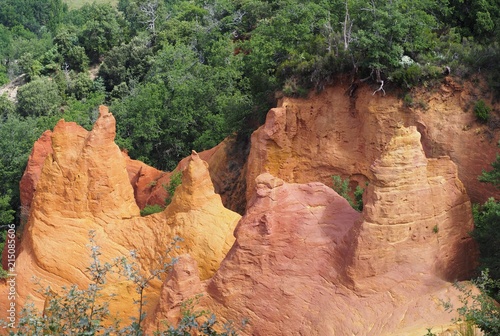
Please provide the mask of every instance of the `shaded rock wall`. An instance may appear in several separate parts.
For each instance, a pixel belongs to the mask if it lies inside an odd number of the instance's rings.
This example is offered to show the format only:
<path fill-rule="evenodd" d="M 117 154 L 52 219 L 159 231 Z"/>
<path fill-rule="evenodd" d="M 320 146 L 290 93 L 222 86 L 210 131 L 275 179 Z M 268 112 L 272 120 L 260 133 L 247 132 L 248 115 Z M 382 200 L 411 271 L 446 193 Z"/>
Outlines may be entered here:
<path fill-rule="evenodd" d="M 477 250 L 467 234 L 471 224 L 470 202 L 457 176 L 456 167 L 448 158 L 426 159 L 415 127 L 395 129 L 395 134 L 371 169 L 373 180 L 364 196 L 366 206 L 362 214 L 353 210 L 344 198 L 322 183 L 290 184 L 267 173 L 259 175 L 246 213 L 235 230 L 236 241 L 214 276 L 202 283 L 195 273 L 185 271 L 197 266 L 195 260 L 185 259 L 174 276 L 164 283 L 160 302 L 154 314 L 148 321 L 149 332 L 160 325 L 163 319 L 175 320 L 179 313 L 180 298 L 201 293 L 200 307 L 207 308 L 232 321 L 251 320 L 244 335 L 424 335 L 428 327 L 448 327 L 454 315 L 444 310 L 439 300 L 449 301 L 460 307 L 457 292 L 447 280 L 467 275 L 474 269 Z"/>
<path fill-rule="evenodd" d="M 456 165 L 447 157 L 436 159 L 426 159 L 420 143 L 420 136 L 415 127 L 397 129 L 394 136 L 384 150 L 381 156 L 371 167 L 374 178 L 370 183 L 366 192 L 363 219 L 354 230 L 353 255 L 349 271 L 357 286 L 367 286 L 370 280 L 384 274 L 394 279 L 410 277 L 410 273 L 420 273 L 431 274 L 452 282 L 470 277 L 477 264 L 477 249 L 469 233 L 473 228 L 471 205 L 464 188 L 457 176 Z M 380 290 L 384 288 L 380 283 L 368 285 L 373 290 Z"/>
<path fill-rule="evenodd" d="M 246 207 L 246 175 L 247 159 L 249 148 L 249 144 L 244 141 L 239 141 L 236 136 L 230 136 L 214 148 L 199 153 L 200 158 L 208 163 L 210 175 L 216 193 L 220 195 L 224 206 L 243 215 Z M 127 165 L 127 169 L 134 191 L 137 203 L 141 209 L 150 204 L 157 204 L 164 205 L 167 194 L 164 187 L 169 184 L 172 172 L 162 172 L 139 161 L 130 159 L 126 153 L 125 154 Z M 186 166 L 189 158 L 184 158 L 178 165 L 174 171 L 182 171 Z"/>

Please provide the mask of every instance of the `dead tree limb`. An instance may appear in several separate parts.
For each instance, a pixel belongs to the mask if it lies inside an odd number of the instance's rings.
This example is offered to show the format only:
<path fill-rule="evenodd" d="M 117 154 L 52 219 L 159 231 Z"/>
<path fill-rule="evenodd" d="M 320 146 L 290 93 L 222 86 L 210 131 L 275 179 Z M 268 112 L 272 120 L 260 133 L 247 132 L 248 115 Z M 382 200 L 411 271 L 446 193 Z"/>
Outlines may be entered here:
<path fill-rule="evenodd" d="M 380 87 L 376 90 L 374 91 L 372 95 L 376 95 L 374 94 L 380 91 L 384 92 L 383 93 L 383 96 L 387 95 L 384 89 L 383 90 L 384 82 L 381 78 L 380 71 L 378 68 L 376 71 L 377 78 L 376 82 L 379 83 L 380 83 Z"/>
<path fill-rule="evenodd" d="M 383 91 L 383 96 L 387 95 L 386 94 L 385 90 L 383 89 L 384 83 L 384 81 L 382 80 L 378 81 L 376 81 L 380 83 L 380 87 L 376 90 L 374 91 L 372 95 L 376 95 L 374 94 L 380 91 Z"/>

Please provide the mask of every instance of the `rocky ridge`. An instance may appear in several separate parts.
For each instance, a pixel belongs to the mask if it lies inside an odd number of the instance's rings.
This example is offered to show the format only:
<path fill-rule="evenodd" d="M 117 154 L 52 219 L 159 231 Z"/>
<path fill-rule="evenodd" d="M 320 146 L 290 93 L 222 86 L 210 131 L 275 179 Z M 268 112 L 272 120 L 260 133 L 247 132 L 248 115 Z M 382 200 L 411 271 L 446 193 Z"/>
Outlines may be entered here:
<path fill-rule="evenodd" d="M 236 241 L 214 276 L 206 281 L 200 281 L 196 274 L 184 270 L 196 267 L 196 261 L 188 258 L 176 267 L 176 275 L 164 283 L 159 307 L 149 321 L 151 329 L 163 319 L 174 317 L 184 293 L 203 294 L 201 305 L 233 321 L 248 318 L 251 322 L 244 335 L 279 335 L 284 333 L 292 335 L 423 335 L 427 327 L 448 325 L 453 316 L 440 305 L 440 300 L 453 302 L 458 305 L 457 294 L 449 281 L 469 275 L 476 265 L 475 245 L 468 235 L 472 222 L 469 199 L 456 175 L 456 168 L 449 158 L 426 159 L 416 129 L 400 127 L 372 168 L 373 179 L 365 195 L 365 208 L 361 214 L 353 210 L 344 198 L 322 183 L 290 184 L 267 173 L 259 175 L 255 182 L 255 190 L 246 213 L 235 230 Z M 433 206 L 421 202 L 423 197 L 430 197 Z"/>
<path fill-rule="evenodd" d="M 29 296 L 40 307 L 44 302 L 31 278 L 35 276 L 55 288 L 70 284 L 86 287 L 90 281 L 85 272 L 90 263 L 89 231 L 94 231 L 96 243 L 101 247 L 101 262 L 110 262 L 114 257 L 128 256 L 131 250 L 136 251 L 140 268 L 148 272 L 158 267 L 157 262 L 175 236 L 181 236 L 184 240 L 175 254 L 188 253 L 197 259 L 200 274 L 202 278 L 209 278 L 215 271 L 234 241 L 233 232 L 240 215 L 224 208 L 219 195 L 215 195 L 206 164 L 194 152 L 187 162 L 182 178 L 183 182 L 169 207 L 162 212 L 146 217 L 141 217 L 128 176 L 125 159 L 114 142 L 115 130 L 115 120 L 105 107 L 100 107 L 100 116 L 92 131 L 88 132 L 74 123 L 59 121 L 51 135 L 52 150 L 45 159 L 32 202 L 28 221 L 24 228 L 16 262 L 18 306 L 22 306 Z M 105 293 L 118 295 L 109 299 L 112 313 L 123 312 L 123 306 L 131 307 L 135 291 L 133 285 L 116 275 L 112 275 Z M 154 308 L 161 283 L 155 279 L 147 290 L 148 302 L 147 310 Z"/>
<path fill-rule="evenodd" d="M 466 189 L 477 202 L 492 191 L 477 181 L 477 175 L 496 157 L 496 145 L 479 126 L 474 126 L 473 116 L 463 110 L 465 94 L 454 89 L 455 83 L 445 80 L 440 92 L 434 94 L 427 109 L 407 108 L 394 96 L 372 96 L 370 87 L 360 87 L 354 96 L 346 95 L 346 86 L 336 85 L 306 100 L 287 98 L 268 113 L 266 123 L 253 134 L 247 161 L 245 147 L 239 148 L 232 137 L 210 151 L 193 155 L 179 164 L 184 179 L 171 204 L 163 213 L 139 218 L 139 205 L 159 203 L 166 197 L 162 184 L 168 183 L 170 175 L 131 159 L 114 145 L 114 119 L 104 107 L 93 131 L 88 132 L 71 123 L 60 122 L 51 135 L 47 133 L 32 154 L 24 180 L 25 197 L 31 205 L 30 216 L 23 235 L 18 263 L 23 274 L 35 274 L 55 285 L 68 283 L 87 284 L 80 274 L 89 260 L 83 260 L 88 229 L 94 229 L 107 259 L 133 249 L 142 250 L 141 265 L 151 270 L 160 251 L 175 234 L 186 239 L 179 262 L 164 283 L 155 282 L 147 294 L 155 298 L 148 306 L 147 328 L 151 333 L 164 318 L 175 322 L 182 301 L 202 292 L 200 307 L 211 309 L 223 319 L 239 320 L 247 317 L 252 324 L 243 334 L 262 335 L 294 334 L 323 335 L 338 334 L 423 335 L 427 327 L 448 325 L 453 317 L 440 306 L 439 300 L 456 302 L 457 296 L 449 281 L 466 278 L 476 266 L 477 250 L 467 233 L 472 229 L 471 207 Z M 333 174 L 351 177 L 352 185 L 369 183 L 364 195 L 364 210 L 360 215 L 329 187 Z M 128 298 L 132 290 L 129 284 L 115 278 L 109 291 Z M 31 291 L 27 275 L 19 278 L 21 302 Z M 68 265 L 63 267 L 50 252 L 55 250 L 68 258 Z M 245 214 L 232 234 L 239 216 L 224 208 L 214 186 L 226 206 Z"/>
<path fill-rule="evenodd" d="M 449 156 L 458 168 L 458 176 L 465 186 L 473 202 L 484 202 L 489 194 L 500 198 L 500 192 L 490 185 L 479 182 L 477 178 L 495 160 L 498 149 L 497 144 L 500 137 L 498 132 L 493 132 L 485 125 L 477 124 L 469 104 L 478 96 L 470 85 L 459 85 L 448 76 L 437 91 L 414 93 L 416 100 L 425 101 L 424 107 L 408 107 L 395 95 L 380 96 L 372 95 L 373 89 L 367 85 L 360 86 L 352 96 L 347 95 L 348 85 L 337 85 L 328 87 L 320 94 L 311 93 L 308 99 L 282 98 L 278 107 L 269 111 L 265 124 L 252 134 L 247 179 L 247 200 L 251 197 L 256 177 L 265 171 L 288 182 L 303 183 L 319 181 L 331 186 L 331 175 L 337 175 L 350 178 L 354 186 L 363 185 L 374 178 L 370 167 L 379 157 L 400 126 L 415 126 L 421 135 L 421 142 L 426 156 L 430 158 Z"/>

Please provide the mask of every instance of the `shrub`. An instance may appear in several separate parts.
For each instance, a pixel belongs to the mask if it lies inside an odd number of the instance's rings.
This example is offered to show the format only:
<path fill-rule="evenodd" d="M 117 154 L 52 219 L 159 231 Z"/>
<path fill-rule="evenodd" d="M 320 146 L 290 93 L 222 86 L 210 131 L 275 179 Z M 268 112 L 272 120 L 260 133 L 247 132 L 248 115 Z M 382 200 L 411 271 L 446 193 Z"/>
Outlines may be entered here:
<path fill-rule="evenodd" d="M 4 247 L 6 240 L 7 231 L 0 231 L 0 260 L 2 260 L 2 258 L 1 258 Z M 7 277 L 8 273 L 6 270 L 4 270 L 0 262 L 0 279 L 5 278 Z"/>
<path fill-rule="evenodd" d="M 219 336 L 237 336 L 238 332 L 233 323 L 230 321 L 222 325 L 223 332 L 219 333 L 215 329 L 218 323 L 216 316 L 208 311 L 194 309 L 194 304 L 199 300 L 200 296 L 196 296 L 183 302 L 181 305 L 181 313 L 182 317 L 177 326 L 169 326 L 168 323 L 164 331 L 157 330 L 154 335 L 161 336 L 179 336 L 196 335 Z M 247 323 L 245 318 L 241 323 L 240 330 L 244 329 Z"/>
<path fill-rule="evenodd" d="M 478 120 L 479 121 L 485 123 L 489 120 L 491 108 L 488 106 L 486 104 L 483 100 L 478 100 L 475 105 L 474 110 L 475 115 Z"/>
<path fill-rule="evenodd" d="M 342 179 L 339 175 L 332 176 L 333 184 L 332 188 L 341 196 L 345 198 L 353 208 L 359 212 L 362 211 L 363 207 L 362 196 L 364 192 L 364 188 L 362 188 L 358 185 L 353 193 L 349 185 L 349 179 Z"/>
<path fill-rule="evenodd" d="M 494 280 L 490 278 L 487 270 L 482 272 L 480 277 L 471 282 L 472 286 L 461 283 L 456 283 L 455 287 L 462 293 L 459 297 L 462 306 L 456 310 L 460 317 L 454 321 L 465 325 L 468 331 L 472 331 L 476 325 L 486 336 L 495 336 L 500 335 L 500 312 L 499 308 L 493 299 L 489 295 L 489 288 L 495 287 L 499 286 L 498 280 Z M 448 305 L 447 310 L 453 309 L 452 305 Z M 479 294 L 474 290 L 474 286 L 479 290 Z"/>
<path fill-rule="evenodd" d="M 36 117 L 55 114 L 61 103 L 61 96 L 60 96 L 57 84 L 52 80 L 46 77 L 42 77 L 20 87 L 17 94 L 18 102 L 18 112 L 23 116 L 36 116 Z"/>
<path fill-rule="evenodd" d="M 500 233 L 499 229 L 500 217 L 500 203 L 496 202 L 494 198 L 490 198 L 482 205 L 474 205 L 473 210 L 473 214 L 475 227 L 472 235 L 479 245 L 482 266 L 489 269 L 492 277 L 496 279 L 500 279 Z"/>
<path fill-rule="evenodd" d="M 496 159 L 491 165 L 493 169 L 491 171 L 487 171 L 483 170 L 482 175 L 478 176 L 479 181 L 493 184 L 495 187 L 499 188 L 500 186 L 500 155 L 497 154 Z"/>
<path fill-rule="evenodd" d="M 160 205 L 156 204 L 152 204 L 154 205 L 148 205 L 143 208 L 140 212 L 141 216 L 147 216 L 156 213 L 158 213 L 164 210 L 164 207 Z"/>
<path fill-rule="evenodd" d="M 166 254 L 156 257 L 157 267 L 146 274 L 142 272 L 140 267 L 137 263 L 137 252 L 131 251 L 130 255 L 132 261 L 125 257 L 116 258 L 110 263 L 101 263 L 100 258 L 100 249 L 95 240 L 95 233 L 90 230 L 89 235 L 90 244 L 88 246 L 91 252 L 92 261 L 86 272 L 92 281 L 86 289 L 80 289 L 75 285 L 64 287 L 57 293 L 49 287 L 44 288 L 39 280 L 37 283 L 42 293 L 46 298 L 46 304 L 43 312 L 38 311 L 32 303 L 28 303 L 20 312 L 18 325 L 7 330 L 11 336 L 32 335 L 107 335 L 133 336 L 145 335 L 140 325 L 146 315 L 142 311 L 145 298 L 144 290 L 153 278 L 161 278 L 177 262 L 177 258 L 169 258 L 171 250 L 178 248 L 178 244 L 182 239 L 175 237 L 166 250 Z M 107 326 L 103 326 L 103 321 L 111 317 L 108 307 L 108 302 L 98 303 L 99 298 L 107 277 L 112 272 L 117 272 L 135 284 L 135 288 L 140 298 L 133 302 L 138 305 L 138 317 L 131 317 L 132 323 L 122 328 L 119 321 Z M 156 330 L 155 335 L 183 336 L 188 335 L 233 336 L 239 335 L 231 322 L 221 325 L 222 333 L 213 330 L 218 324 L 216 316 L 207 311 L 194 311 L 193 306 L 194 299 L 185 301 L 182 306 L 182 318 L 176 327 L 167 325 L 164 331 Z"/>
<path fill-rule="evenodd" d="M 105 327 L 101 325 L 102 321 L 109 317 L 108 303 L 98 304 L 97 300 L 100 296 L 107 276 L 114 266 L 108 263 L 101 263 L 99 257 L 101 255 L 99 247 L 95 243 L 95 233 L 91 231 L 89 236 L 92 261 L 86 272 L 90 276 L 91 282 L 86 289 L 79 289 L 75 284 L 68 287 L 63 286 L 59 294 L 53 291 L 49 286 L 44 288 L 39 279 L 37 283 L 40 291 L 46 298 L 46 304 L 43 312 L 39 312 L 32 303 L 22 308 L 17 328 L 9 330 L 12 336 L 37 334 L 78 335 L 93 335 L 97 333 L 106 331 Z"/>
<path fill-rule="evenodd" d="M 170 204 L 173 198 L 174 193 L 178 185 L 179 186 L 182 182 L 182 173 L 179 171 L 175 172 L 173 172 L 170 178 L 170 183 L 169 181 L 168 185 L 163 185 L 163 186 L 168 193 L 168 195 L 166 199 L 165 200 L 165 204 L 168 205 Z"/>
<path fill-rule="evenodd" d="M 410 107 L 412 107 L 414 103 L 412 95 L 409 93 L 407 93 L 403 98 L 403 102 L 405 106 Z"/>

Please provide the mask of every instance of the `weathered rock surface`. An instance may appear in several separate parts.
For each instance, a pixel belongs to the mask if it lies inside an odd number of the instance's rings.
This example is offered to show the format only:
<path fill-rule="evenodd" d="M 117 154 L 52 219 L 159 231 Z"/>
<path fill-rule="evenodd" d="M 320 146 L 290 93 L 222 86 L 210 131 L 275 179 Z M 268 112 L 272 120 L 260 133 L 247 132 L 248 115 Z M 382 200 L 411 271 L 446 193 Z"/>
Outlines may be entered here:
<path fill-rule="evenodd" d="M 288 182 L 303 183 L 319 181 L 331 186 L 331 175 L 339 175 L 352 178 L 353 183 L 362 184 L 374 178 L 369 166 L 379 157 L 399 126 L 416 126 L 422 135 L 422 143 L 427 157 L 434 158 L 447 155 L 457 164 L 459 177 L 464 184 L 473 202 L 484 202 L 489 195 L 500 197 L 500 192 L 490 185 L 481 183 L 477 179 L 483 169 L 489 170 L 491 162 L 495 161 L 500 133 L 492 133 L 487 126 L 478 124 L 471 110 L 466 110 L 473 99 L 462 86 L 459 90 L 451 79 L 443 82 L 443 87 L 451 90 L 430 93 L 416 92 L 414 100 L 420 99 L 427 104 L 426 108 L 406 108 L 400 99 L 393 95 L 382 96 L 372 95 L 372 90 L 368 85 L 360 86 L 353 98 L 346 94 L 348 85 L 338 85 L 327 88 L 320 94 L 311 93 L 307 99 L 283 98 L 279 107 L 269 111 L 265 124 L 253 133 L 250 153 L 247 180 L 247 200 L 252 196 L 256 178 L 260 173 L 268 172 Z"/>
<path fill-rule="evenodd" d="M 245 196 L 246 188 L 246 162 L 248 154 L 248 144 L 242 143 L 236 140 L 236 136 L 227 138 L 214 148 L 199 153 L 200 158 L 209 164 L 209 171 L 216 193 L 220 195 L 223 203 L 226 207 L 243 215 L 246 206 L 246 200 Z M 148 205 L 155 204 L 164 205 L 166 197 L 168 196 L 164 186 L 168 185 L 173 172 L 162 172 L 139 161 L 131 159 L 125 152 L 124 154 L 127 164 L 127 169 L 131 183 L 134 189 L 135 198 L 138 205 L 141 209 Z M 186 167 L 189 157 L 180 161 L 180 162 L 174 171 L 181 171 Z"/>
<path fill-rule="evenodd" d="M 52 131 L 48 130 L 41 135 L 41 137 L 34 143 L 32 151 L 29 157 L 27 165 L 19 185 L 21 204 L 21 209 L 20 213 L 21 217 L 21 221 L 23 224 L 27 220 L 34 194 L 36 190 L 37 183 L 41 174 L 42 168 L 46 158 L 52 151 L 52 140 L 51 142 Z M 2 266 L 4 270 L 8 269 L 7 259 L 8 253 L 7 245 L 4 245 L 4 249 L 2 252 Z M 16 258 L 19 255 L 20 241 L 16 236 L 15 251 Z"/>
<path fill-rule="evenodd" d="M 42 135 L 35 143 L 29 158 L 28 163 L 20 183 L 20 189 L 21 207 L 26 208 L 24 211 L 28 216 L 29 210 L 33 196 L 36 190 L 36 186 L 40 176 L 45 159 L 52 151 L 52 143 L 51 139 L 53 131 L 47 130 Z"/>
<path fill-rule="evenodd" d="M 85 286 L 89 280 L 83 272 L 90 262 L 87 233 L 94 230 L 105 261 L 137 249 L 140 264 L 146 271 L 155 268 L 159 255 L 177 234 L 185 239 L 179 252 L 182 256 L 174 271 L 163 283 L 154 280 L 147 292 L 148 331 L 153 332 L 161 320 L 179 318 L 181 301 L 201 293 L 200 306 L 212 309 L 222 320 L 249 318 L 252 325 L 244 332 L 249 335 L 424 335 L 427 327 L 448 325 L 453 317 L 440 306 L 440 300 L 456 302 L 457 296 L 449 281 L 466 277 L 475 266 L 477 251 L 468 234 L 473 223 L 466 188 L 477 202 L 499 192 L 477 181 L 477 176 L 495 159 L 497 134 L 474 122 L 473 114 L 464 112 L 468 97 L 448 79 L 440 91 L 431 94 L 427 108 L 407 108 L 394 96 L 372 96 L 371 88 L 362 85 L 352 98 L 345 94 L 346 87 L 334 86 L 306 100 L 286 98 L 268 114 L 266 124 L 254 132 L 247 163 L 247 145 L 239 147 L 232 137 L 210 151 L 192 155 L 181 162 L 177 169 L 183 171 L 183 183 L 177 190 L 171 204 L 163 212 L 146 217 L 139 217 L 139 207 L 163 202 L 170 175 L 131 159 L 114 145 L 114 119 L 104 107 L 93 130 L 89 133 L 73 123 L 60 122 L 43 140 L 26 173 L 23 197 L 31 203 L 30 217 L 23 234 L 18 262 L 18 283 L 19 305 L 31 294 L 38 305 L 43 301 L 34 291 L 30 278 L 35 274 L 54 287 L 70 283 Z M 349 176 L 355 185 L 370 182 L 364 196 L 365 206 L 362 215 L 356 212 L 330 188 L 332 175 Z M 126 310 L 126 317 L 131 315 L 134 290 L 130 284 L 113 276 L 106 292 L 119 294 L 110 303 L 114 312 Z M 232 232 L 240 216 L 222 207 L 221 196 L 227 206 L 246 214 L 237 226 L 235 242 Z M 0 301 L 0 311 L 4 312 L 5 303 Z"/>
<path fill-rule="evenodd" d="M 91 263 L 88 234 L 90 230 L 94 230 L 96 243 L 101 247 L 102 261 L 111 261 L 114 257 L 128 256 L 131 249 L 137 251 L 139 265 L 147 272 L 158 267 L 159 257 L 177 235 L 184 239 L 176 254 L 189 253 L 197 262 L 201 279 L 209 278 L 216 270 L 234 241 L 233 230 L 241 216 L 224 208 L 219 195 L 215 194 L 206 163 L 195 153 L 188 159 L 182 178 L 183 183 L 177 190 L 172 202 L 163 212 L 141 218 L 126 168 L 126 161 L 114 142 L 115 130 L 115 120 L 105 107 L 100 107 L 100 116 L 91 132 L 87 131 L 73 123 L 59 121 L 52 134 L 52 153 L 47 154 L 32 202 L 30 216 L 22 234 L 19 257 L 16 262 L 18 307 L 30 296 L 39 307 L 43 304 L 43 298 L 36 292 L 31 277 L 35 276 L 56 289 L 61 285 L 75 284 L 83 288 L 90 282 L 85 270 Z M 116 274 L 112 276 L 105 293 L 118 295 L 109 300 L 112 312 L 125 313 L 127 317 L 135 314 L 123 310 L 124 306 L 133 310 L 132 299 L 135 295 L 134 287 Z M 161 281 L 155 280 L 147 290 L 148 302 L 146 309 L 154 308 L 159 292 Z M 2 314 L 6 311 L 0 306 Z"/>
<path fill-rule="evenodd" d="M 223 203 L 226 207 L 243 215 L 246 205 L 246 164 L 248 153 L 248 144 L 237 140 L 236 137 L 230 136 L 214 148 L 199 153 L 200 158 L 209 163 L 209 171 L 216 193 L 220 195 Z M 131 159 L 126 152 L 121 152 L 125 159 L 129 179 L 134 191 L 135 200 L 141 210 L 148 205 L 165 205 L 165 200 L 168 195 L 164 187 L 168 185 L 173 172 L 163 172 L 140 161 Z M 24 174 L 20 183 L 21 200 L 23 212 L 28 215 L 36 184 L 40 175 L 44 161 L 48 154 L 52 152 L 52 144 L 51 131 L 46 131 L 35 143 Z M 173 171 L 178 172 L 185 168 L 191 158 L 185 157 Z"/>
<path fill-rule="evenodd" d="M 370 183 L 366 192 L 363 220 L 355 229 L 352 262 L 349 268 L 349 272 L 357 285 L 363 284 L 372 290 L 384 288 L 380 285 L 366 284 L 381 275 L 390 276 L 393 282 L 400 278 L 410 277 L 414 273 L 431 274 L 451 282 L 472 276 L 471 272 L 475 269 L 478 256 L 475 244 L 469 233 L 473 228 L 471 204 L 463 186 L 457 177 L 456 165 L 447 157 L 427 160 L 420 144 L 420 136 L 415 127 L 397 129 L 394 136 L 384 150 L 383 154 L 371 167 L 374 178 Z M 386 282 L 390 289 L 392 282 Z"/>
<path fill-rule="evenodd" d="M 179 299 L 185 292 L 194 295 L 193 287 L 205 295 L 199 304 L 234 322 L 248 317 L 250 325 L 243 334 L 255 335 L 424 335 L 427 327 L 449 325 L 453 316 L 440 306 L 440 300 L 457 303 L 457 293 L 447 280 L 459 278 L 473 269 L 476 250 L 466 232 L 471 228 L 470 203 L 463 187 L 456 175 L 456 167 L 448 158 L 426 159 L 419 141 L 419 134 L 415 128 L 398 128 L 379 159 L 371 167 L 373 179 L 365 195 L 366 208 L 361 215 L 352 209 L 347 202 L 330 188 L 320 183 L 290 184 L 267 173 L 258 176 L 247 212 L 235 229 L 236 241 L 213 278 L 200 284 L 195 273 L 184 271 L 196 267 L 195 261 L 186 260 L 179 270 L 185 277 L 174 276 L 164 283 L 163 294 L 154 319 L 149 321 L 150 327 L 159 325 L 161 319 L 176 318 L 170 309 L 178 309 Z M 440 231 L 433 232 L 436 225 Z"/>

